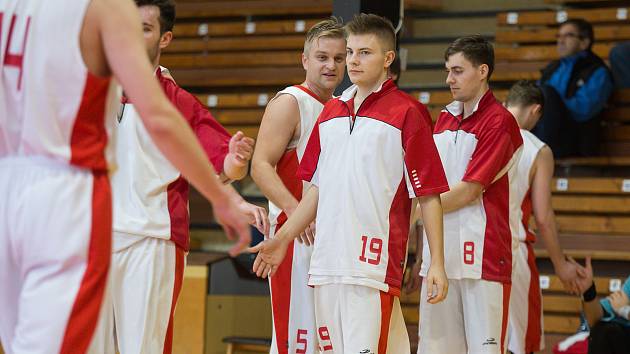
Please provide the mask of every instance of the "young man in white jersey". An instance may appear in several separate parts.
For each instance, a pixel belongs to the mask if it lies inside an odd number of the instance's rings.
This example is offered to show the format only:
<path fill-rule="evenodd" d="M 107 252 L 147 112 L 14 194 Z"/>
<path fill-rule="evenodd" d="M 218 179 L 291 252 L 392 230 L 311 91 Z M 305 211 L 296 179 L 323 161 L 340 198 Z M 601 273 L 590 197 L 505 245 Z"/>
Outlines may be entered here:
<path fill-rule="evenodd" d="M 575 265 L 568 261 L 560 248 L 551 200 L 551 188 L 554 166 L 554 159 L 551 149 L 530 132 L 542 115 L 544 100 L 542 92 L 533 82 L 519 81 L 510 89 L 505 105 L 517 120 L 523 140 L 523 150 L 519 162 L 512 167 L 515 171 L 510 187 L 514 202 L 510 204 L 513 208 L 510 214 L 513 237 L 517 244 L 513 251 L 512 287 L 509 314 L 508 349 L 515 354 L 526 354 L 541 351 L 544 345 L 542 315 L 542 301 L 539 278 L 533 246 L 537 236 L 542 236 L 556 273 L 562 282 L 566 290 L 577 293 L 579 290 L 576 282 L 578 275 Z M 529 227 L 532 213 L 536 223 L 536 234 Z"/>
<path fill-rule="evenodd" d="M 425 216 L 425 226 L 428 232 L 431 252 L 435 255 L 427 280 L 431 286 L 429 302 L 436 303 L 445 299 L 447 288 L 442 257 L 442 211 L 438 194 L 447 190 L 447 184 L 431 134 L 430 117 L 425 107 L 397 88 L 387 76 L 387 69 L 394 59 L 395 33 L 390 22 L 380 16 L 360 14 L 346 25 L 347 41 L 347 69 L 353 85 L 339 97 L 331 100 L 326 104 L 313 130 L 298 172 L 302 179 L 312 184 L 293 214 L 275 236 L 251 250 L 260 251 L 253 266 L 259 276 L 273 275 L 287 252 L 288 244 L 316 217 L 317 232 L 309 273 L 309 285 L 314 286 L 315 313 L 318 330 L 319 349 L 323 352 L 346 353 L 409 353 L 409 341 L 400 306 L 399 298 L 407 251 L 407 239 L 412 211 L 417 199 Z"/>
<path fill-rule="evenodd" d="M 488 84 L 494 65 L 494 53 L 492 45 L 480 35 L 458 38 L 445 51 L 445 65 L 448 73 L 446 81 L 455 100 L 442 111 L 434 127 L 434 138 L 451 190 L 441 195 L 444 214 L 445 266 L 449 281 L 449 295 L 444 302 L 431 306 L 426 305 L 426 282 L 421 288 L 419 339 L 418 354 L 505 353 L 512 264 L 509 218 L 511 196 L 509 189 L 510 177 L 506 172 L 518 159 L 523 141 L 513 116 L 494 98 Z M 425 276 L 433 254 L 429 254 L 425 237 L 420 275 Z"/>
<path fill-rule="evenodd" d="M 269 214 L 271 225 L 271 238 L 293 212 L 307 187 L 296 174 L 299 163 L 304 153 L 310 134 L 321 111 L 343 78 L 345 69 L 346 43 L 342 25 L 335 17 L 315 24 L 307 33 L 301 60 L 307 76 L 301 85 L 290 86 L 279 92 L 267 106 L 258 135 L 256 151 L 252 163 L 252 177 L 269 200 Z M 314 224 L 297 241 L 290 244 L 288 254 L 273 277 L 269 280 L 272 305 L 273 327 L 271 353 L 317 353 L 317 339 L 313 297 L 313 288 L 308 286 L 308 270 L 313 247 Z"/>
<path fill-rule="evenodd" d="M 5 353 L 85 353 L 89 351 L 105 291 L 111 251 L 111 199 L 108 179 L 109 155 L 107 144 L 118 96 L 112 77 L 116 78 L 136 105 L 151 136 L 166 155 L 215 207 L 215 211 L 230 233 L 249 239 L 249 227 L 234 198 L 234 191 L 218 183 L 215 172 L 183 118 L 168 101 L 156 83 L 144 51 L 135 6 L 127 0 L 54 1 L 0 1 L 0 189 L 5 199 L 0 204 L 0 335 Z"/>
<path fill-rule="evenodd" d="M 183 280 L 186 255 L 189 249 L 188 183 L 166 159 L 149 138 L 132 102 L 125 97 L 117 118 L 117 138 L 115 144 L 117 167 L 111 177 L 113 197 L 113 230 L 112 261 L 105 305 L 95 337 L 95 341 L 102 341 L 102 354 L 115 354 L 117 349 L 121 354 L 146 353 L 172 353 L 173 315 Z M 180 88 L 170 79 L 163 76 L 159 64 L 161 50 L 170 44 L 175 16 L 175 4 L 169 0 L 136 0 L 139 9 L 147 52 L 158 80 L 168 98 L 182 114 L 200 142 L 209 161 L 220 174 L 222 180 L 237 180 L 246 175 L 248 163 L 253 151 L 253 139 L 245 137 L 239 132 L 233 138 L 193 95 Z M 264 234 L 268 232 L 265 209 L 250 204 L 241 199 L 241 208 Z"/>

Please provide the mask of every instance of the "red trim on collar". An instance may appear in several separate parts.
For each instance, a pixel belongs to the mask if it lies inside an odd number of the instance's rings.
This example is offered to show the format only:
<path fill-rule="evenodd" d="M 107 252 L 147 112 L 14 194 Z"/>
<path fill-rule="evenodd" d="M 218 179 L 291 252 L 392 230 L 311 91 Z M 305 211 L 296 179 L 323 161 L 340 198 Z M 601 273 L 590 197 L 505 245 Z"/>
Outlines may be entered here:
<path fill-rule="evenodd" d="M 303 91 L 311 96 L 324 105 L 326 104 L 326 101 L 324 100 L 312 91 L 309 88 L 302 85 L 295 85 L 293 86 Z"/>

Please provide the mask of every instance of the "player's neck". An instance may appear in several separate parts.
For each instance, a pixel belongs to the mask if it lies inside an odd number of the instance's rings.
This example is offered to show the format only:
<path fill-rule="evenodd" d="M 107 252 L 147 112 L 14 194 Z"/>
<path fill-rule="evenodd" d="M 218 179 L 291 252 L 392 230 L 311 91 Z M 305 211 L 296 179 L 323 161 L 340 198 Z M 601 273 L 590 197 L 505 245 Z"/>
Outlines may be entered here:
<path fill-rule="evenodd" d="M 380 88 L 387 79 L 386 72 L 382 72 L 384 73 L 376 80 L 372 82 L 357 84 L 357 91 L 354 98 L 355 106 L 355 112 L 358 108 L 369 95 Z"/>
<path fill-rule="evenodd" d="M 331 99 L 333 95 L 334 89 L 325 89 L 320 87 L 306 79 L 301 85 L 307 88 L 315 94 L 322 100 L 325 102 Z"/>
<path fill-rule="evenodd" d="M 471 115 L 472 114 L 475 107 L 481 99 L 489 89 L 489 85 L 487 83 L 483 83 L 473 98 L 469 100 L 463 102 L 464 106 L 464 111 L 463 113 L 465 118 Z"/>
<path fill-rule="evenodd" d="M 158 51 L 158 52 L 156 56 L 153 60 L 152 64 L 154 71 L 155 72 L 159 66 L 160 59 L 161 55 L 162 54 Z"/>

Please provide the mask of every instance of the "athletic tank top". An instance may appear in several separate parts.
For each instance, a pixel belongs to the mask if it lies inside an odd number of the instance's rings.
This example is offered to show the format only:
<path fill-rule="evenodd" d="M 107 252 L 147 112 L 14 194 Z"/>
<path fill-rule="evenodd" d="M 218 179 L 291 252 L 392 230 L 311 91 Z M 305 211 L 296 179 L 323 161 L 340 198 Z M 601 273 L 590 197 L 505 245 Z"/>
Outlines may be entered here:
<path fill-rule="evenodd" d="M 118 100 L 117 94 L 120 90 L 110 77 L 97 77 L 89 73 L 83 61 L 80 48 L 80 34 L 86 10 L 90 0 L 60 0 L 52 1 L 30 0 L 2 0 L 0 4 L 0 158 L 39 156 L 61 161 L 82 168 L 97 171 L 107 171 L 109 158 L 108 137 L 112 127 Z"/>

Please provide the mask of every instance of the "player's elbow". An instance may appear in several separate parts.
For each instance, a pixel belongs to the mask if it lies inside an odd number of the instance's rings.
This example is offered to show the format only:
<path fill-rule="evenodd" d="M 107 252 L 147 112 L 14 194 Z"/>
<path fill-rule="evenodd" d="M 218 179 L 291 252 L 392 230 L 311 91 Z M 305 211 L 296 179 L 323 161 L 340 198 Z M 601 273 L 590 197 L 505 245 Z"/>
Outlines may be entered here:
<path fill-rule="evenodd" d="M 266 167 L 269 167 L 269 164 L 262 160 L 257 158 L 254 156 L 251 163 L 251 171 L 250 173 L 252 178 L 256 184 L 258 184 L 264 180 L 264 179 L 263 175 Z"/>
<path fill-rule="evenodd" d="M 481 197 L 483 192 L 483 188 L 480 183 L 472 182 L 465 182 L 464 195 L 464 199 L 466 202 L 465 204 L 467 205 L 471 203 Z"/>

